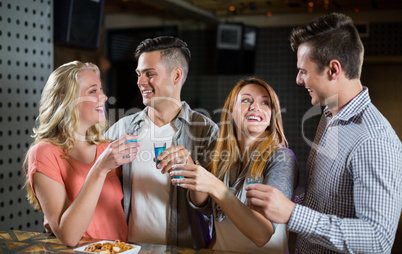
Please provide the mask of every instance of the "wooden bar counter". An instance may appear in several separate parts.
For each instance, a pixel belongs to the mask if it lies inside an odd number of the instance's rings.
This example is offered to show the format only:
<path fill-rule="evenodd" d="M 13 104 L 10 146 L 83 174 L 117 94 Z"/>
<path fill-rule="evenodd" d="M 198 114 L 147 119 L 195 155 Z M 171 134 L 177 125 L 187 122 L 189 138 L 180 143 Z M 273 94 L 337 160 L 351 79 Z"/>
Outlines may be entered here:
<path fill-rule="evenodd" d="M 14 230 L 8 230 L 6 231 L 0 231 L 0 254 L 17 253 L 74 253 L 73 249 L 88 244 L 99 241 L 96 239 L 82 238 L 77 246 L 73 248 L 64 245 L 54 236 L 47 233 L 33 232 Z M 207 249 L 198 249 L 184 248 L 173 246 L 134 243 L 137 245 L 141 245 L 141 249 L 139 253 L 147 253 L 152 254 L 156 253 L 179 254 L 208 254 L 223 253 Z M 233 253 L 235 252 L 224 252 L 226 254 Z"/>

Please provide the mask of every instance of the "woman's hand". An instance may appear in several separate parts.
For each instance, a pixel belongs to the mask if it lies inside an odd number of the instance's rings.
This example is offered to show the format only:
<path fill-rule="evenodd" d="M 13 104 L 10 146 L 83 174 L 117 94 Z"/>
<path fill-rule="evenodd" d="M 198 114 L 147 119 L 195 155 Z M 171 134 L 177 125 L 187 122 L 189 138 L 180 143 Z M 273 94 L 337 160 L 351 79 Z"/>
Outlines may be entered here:
<path fill-rule="evenodd" d="M 260 214 L 246 206 L 236 197 L 224 183 L 209 172 L 200 165 L 193 165 L 187 164 L 185 165 L 174 165 L 170 174 L 172 176 L 182 176 L 185 178 L 177 179 L 172 179 L 172 183 L 179 184 L 179 186 L 190 190 L 190 196 L 193 203 L 197 206 L 201 206 L 205 204 L 208 194 L 209 194 L 229 218 L 239 230 L 259 247 L 264 246 L 270 239 L 274 231 L 271 223 Z M 174 171 L 174 169 L 185 169 L 181 171 Z"/>
<path fill-rule="evenodd" d="M 135 142 L 127 142 L 127 141 L 138 138 L 132 135 L 127 135 L 123 137 L 109 144 L 109 145 L 99 157 L 96 162 L 96 168 L 104 169 L 108 172 L 113 169 L 130 162 L 135 159 L 138 151 L 139 143 Z"/>
<path fill-rule="evenodd" d="M 176 179 L 172 178 L 172 183 L 179 185 L 180 187 L 209 194 L 211 194 L 214 187 L 214 182 L 219 181 L 216 177 L 200 165 L 190 164 L 180 165 L 182 164 L 177 164 L 172 166 L 170 173 L 170 177 L 177 176 L 182 176 L 185 178 Z"/>
<path fill-rule="evenodd" d="M 203 206 L 207 203 L 208 195 L 212 189 L 214 180 L 217 180 L 217 178 L 200 165 L 190 164 L 181 165 L 176 163 L 171 169 L 170 173 L 171 177 L 176 176 L 182 176 L 185 178 L 175 179 L 172 178 L 172 183 L 176 184 L 181 187 L 186 188 L 190 190 L 190 197 L 193 204 L 199 207 Z M 181 169 L 177 171 L 174 169 Z"/>
<path fill-rule="evenodd" d="M 198 206 L 202 206 L 207 200 L 209 194 L 213 199 L 218 201 L 222 201 L 229 197 L 228 195 L 228 189 L 226 185 L 220 180 L 200 165 L 188 164 L 184 165 L 176 164 L 178 165 L 173 165 L 172 170 L 170 173 L 171 176 L 182 176 L 185 178 L 175 179 L 172 178 L 172 183 L 176 184 L 179 186 L 190 190 L 190 196 L 193 203 Z M 175 169 L 184 169 L 179 171 L 175 171 Z"/>

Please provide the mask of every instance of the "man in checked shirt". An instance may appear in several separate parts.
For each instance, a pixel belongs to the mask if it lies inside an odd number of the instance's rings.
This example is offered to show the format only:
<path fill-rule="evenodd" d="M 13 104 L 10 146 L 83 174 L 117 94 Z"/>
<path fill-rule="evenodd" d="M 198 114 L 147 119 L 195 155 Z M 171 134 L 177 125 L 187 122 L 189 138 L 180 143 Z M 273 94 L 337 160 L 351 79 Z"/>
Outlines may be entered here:
<path fill-rule="evenodd" d="M 313 105 L 318 104 L 325 107 L 306 166 L 307 180 L 306 191 L 302 205 L 293 203 L 275 188 L 265 185 L 251 185 L 247 187 L 247 198 L 252 207 L 273 222 L 288 224 L 287 229 L 298 234 L 296 249 L 298 253 L 390 253 L 394 242 L 402 205 L 402 147 L 401 142 L 389 123 L 371 102 L 367 87 L 362 86 L 360 79 L 364 49 L 358 33 L 350 18 L 342 14 L 332 14 L 318 17 L 305 26 L 294 29 L 290 38 L 292 50 L 297 51 L 297 66 L 299 70 L 296 80 L 297 84 L 305 87 L 308 91 Z"/>

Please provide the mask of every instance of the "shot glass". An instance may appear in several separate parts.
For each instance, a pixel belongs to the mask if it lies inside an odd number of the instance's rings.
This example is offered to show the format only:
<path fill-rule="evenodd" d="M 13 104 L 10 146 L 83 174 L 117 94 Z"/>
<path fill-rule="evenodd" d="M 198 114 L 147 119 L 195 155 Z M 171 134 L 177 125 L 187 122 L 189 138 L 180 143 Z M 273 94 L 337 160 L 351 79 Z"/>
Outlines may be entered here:
<path fill-rule="evenodd" d="M 156 158 L 165 150 L 166 150 L 166 142 L 154 142 L 155 159 L 156 165 L 156 166 L 158 165 L 160 161 Z"/>
<path fill-rule="evenodd" d="M 174 165 L 178 164 L 182 165 L 187 164 L 188 160 L 188 159 L 187 155 L 186 157 L 175 157 L 173 160 Z M 171 178 L 176 179 L 181 179 L 185 177 L 181 176 L 174 176 Z M 174 171 L 184 171 L 184 169 L 174 169 Z M 172 183 L 175 185 L 178 185 L 174 183 Z"/>
<path fill-rule="evenodd" d="M 252 184 L 261 184 L 262 180 L 261 182 L 261 176 L 253 175 L 249 175 L 247 176 L 246 177 L 246 186 Z M 246 200 L 245 205 L 248 206 L 249 206 L 249 204 Z"/>
<path fill-rule="evenodd" d="M 254 184 L 261 184 L 261 176 L 253 175 L 249 175 L 246 177 L 246 181 L 247 185 Z"/>
<path fill-rule="evenodd" d="M 130 129 L 126 131 L 126 134 L 129 135 L 133 135 L 138 136 L 138 131 L 133 129 Z M 137 139 L 134 139 L 126 141 L 126 143 L 134 142 L 137 143 Z"/>
<path fill-rule="evenodd" d="M 128 129 L 130 130 L 126 130 L 126 134 L 129 135 L 133 135 L 138 136 L 138 131 L 133 129 Z M 133 140 L 128 140 L 124 143 L 128 143 L 133 142 L 137 143 L 137 139 L 131 139 Z M 130 154 L 125 156 L 122 158 L 127 158 L 131 157 L 132 154 Z"/>

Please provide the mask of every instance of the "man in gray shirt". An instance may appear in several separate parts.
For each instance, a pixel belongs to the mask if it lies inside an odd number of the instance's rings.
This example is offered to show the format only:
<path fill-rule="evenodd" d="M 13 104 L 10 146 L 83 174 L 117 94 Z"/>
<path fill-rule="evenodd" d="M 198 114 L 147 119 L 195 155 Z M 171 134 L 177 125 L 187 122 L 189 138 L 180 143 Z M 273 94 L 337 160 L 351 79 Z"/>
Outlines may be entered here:
<path fill-rule="evenodd" d="M 124 210 L 127 218 L 129 230 L 127 241 L 157 244 L 175 245 L 184 247 L 199 248 L 207 247 L 211 237 L 211 218 L 203 215 L 192 209 L 186 200 L 186 190 L 171 184 L 168 172 L 173 164 L 172 160 L 176 155 L 188 156 L 190 151 L 192 161 L 199 161 L 202 165 L 206 166 L 209 157 L 208 153 L 213 149 L 218 131 L 217 125 L 210 119 L 192 110 L 185 102 L 181 102 L 180 93 L 187 76 L 191 55 L 186 43 L 177 38 L 164 36 L 145 40 L 137 47 L 135 54 L 138 64 L 136 71 L 138 76 L 137 84 L 141 92 L 145 109 L 138 113 L 122 118 L 107 131 L 106 136 L 113 140 L 125 135 L 130 130 L 135 130 L 138 134 L 138 141 L 140 148 L 134 161 L 123 166 Z M 153 153 L 153 144 L 156 140 L 166 142 L 167 149 L 158 157 L 159 163 L 155 165 Z"/>

